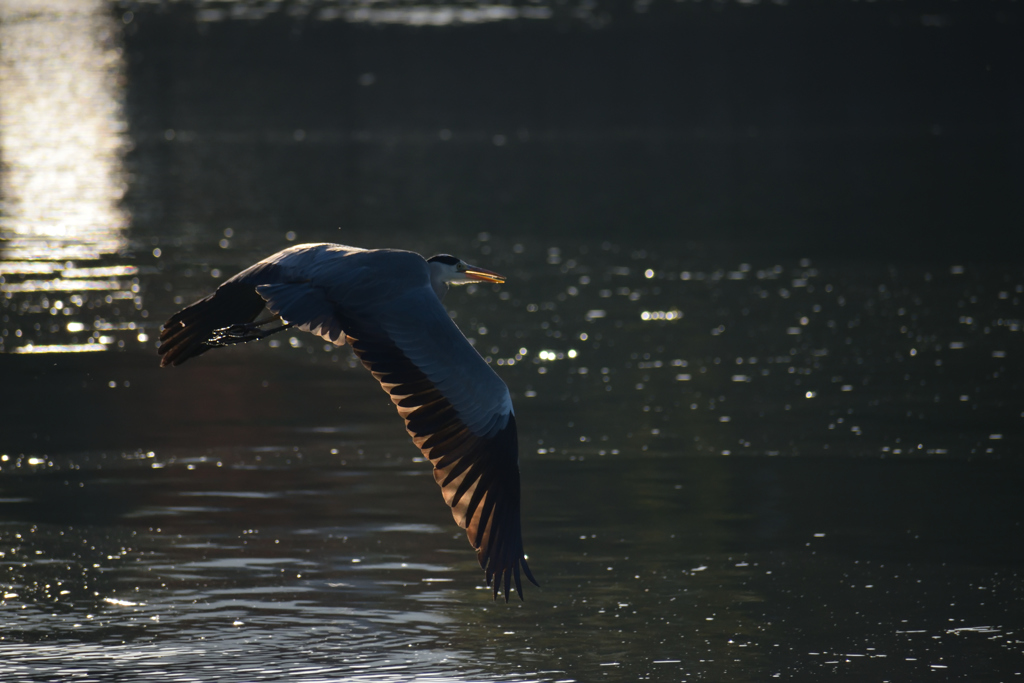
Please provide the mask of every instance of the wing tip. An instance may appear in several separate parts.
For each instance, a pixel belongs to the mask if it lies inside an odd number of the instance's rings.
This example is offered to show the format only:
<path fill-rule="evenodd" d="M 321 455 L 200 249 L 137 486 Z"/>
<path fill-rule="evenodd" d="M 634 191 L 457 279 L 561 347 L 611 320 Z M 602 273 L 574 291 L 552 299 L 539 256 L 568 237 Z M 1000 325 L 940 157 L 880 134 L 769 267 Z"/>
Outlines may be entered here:
<path fill-rule="evenodd" d="M 213 293 L 185 307 L 174 314 L 164 323 L 160 332 L 157 352 L 161 358 L 159 367 L 176 366 L 217 346 L 212 340 L 215 330 L 241 322 L 252 322 L 265 307 L 265 302 L 252 285 L 232 278 L 219 286 Z"/>
<path fill-rule="evenodd" d="M 434 477 L 458 525 L 466 530 L 468 541 L 475 551 L 494 601 L 501 594 L 507 604 L 513 590 L 524 600 L 522 575 L 539 587 L 523 555 L 519 516 L 518 438 L 514 414 L 496 415 L 486 427 L 486 436 L 477 435 L 463 422 L 454 406 L 428 377 L 396 344 L 383 330 L 368 326 L 363 330 L 356 325 L 346 330 L 346 339 L 355 353 L 394 402 L 414 443 L 432 464 Z"/>
<path fill-rule="evenodd" d="M 520 567 L 522 567 L 522 574 L 538 588 L 542 587 L 533 575 L 524 556 L 520 556 L 515 563 L 495 569 L 485 569 L 485 573 L 487 584 L 492 590 L 492 600 L 496 601 L 501 594 L 506 604 L 510 601 L 510 595 L 513 589 L 521 602 L 525 602 L 524 592 L 522 586 Z"/>

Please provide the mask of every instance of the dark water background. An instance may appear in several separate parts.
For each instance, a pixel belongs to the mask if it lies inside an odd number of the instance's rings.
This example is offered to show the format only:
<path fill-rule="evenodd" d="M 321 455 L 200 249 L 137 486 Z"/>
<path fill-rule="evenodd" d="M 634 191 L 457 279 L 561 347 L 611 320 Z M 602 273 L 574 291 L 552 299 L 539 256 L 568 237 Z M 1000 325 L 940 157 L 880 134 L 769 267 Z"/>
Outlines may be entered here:
<path fill-rule="evenodd" d="M 683 2 L 480 5 L 304 3 L 46 3 L 0 2 L 0 378 L 0 680 L 592 681 L 597 680 L 1014 680 L 1024 673 L 1022 314 L 1024 225 L 1022 11 L 1015 3 L 896 2 L 786 3 Z M 180 368 L 159 370 L 154 343 L 161 321 L 238 270 L 286 245 L 314 240 L 455 254 L 508 275 L 506 285 L 454 289 L 444 303 L 511 389 L 520 429 L 524 539 L 541 588 L 527 587 L 525 603 L 492 603 L 474 559 L 386 397 L 349 354 L 302 333 L 209 354 Z"/>

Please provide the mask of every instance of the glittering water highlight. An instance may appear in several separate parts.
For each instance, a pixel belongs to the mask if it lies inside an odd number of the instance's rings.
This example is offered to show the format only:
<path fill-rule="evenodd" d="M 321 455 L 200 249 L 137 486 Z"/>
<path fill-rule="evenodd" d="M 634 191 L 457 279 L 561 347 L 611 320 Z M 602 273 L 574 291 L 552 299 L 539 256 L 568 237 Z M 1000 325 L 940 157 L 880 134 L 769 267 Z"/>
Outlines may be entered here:
<path fill-rule="evenodd" d="M 883 680 L 1012 678 L 1024 673 L 1020 571 L 1021 329 L 1024 275 L 999 227 L 1015 224 L 1012 94 L 1018 79 L 997 36 L 1015 26 L 1012 8 L 945 7 L 922 16 L 919 4 L 851 3 L 828 10 L 848 32 L 823 41 L 818 11 L 773 3 L 638 3 L 620 8 L 591 3 L 412 7 L 386 3 L 171 2 L 123 2 L 2 4 L 0 67 L 0 249 L 0 580 L 0 680 L 596 681 L 817 679 L 837 675 Z M 511 605 L 492 603 L 475 560 L 387 399 L 350 353 L 298 332 L 209 354 L 176 370 L 158 370 L 153 334 L 165 317 L 279 247 L 314 240 L 452 253 L 510 276 L 506 284 L 455 289 L 445 300 L 454 318 L 512 390 L 520 432 L 525 550 L 542 586 Z M 800 85 L 815 41 L 842 44 L 842 35 L 874 49 L 818 59 L 812 68 L 851 77 Z M 996 26 L 981 53 L 971 30 Z M 970 107 L 948 107 L 951 86 Z"/>

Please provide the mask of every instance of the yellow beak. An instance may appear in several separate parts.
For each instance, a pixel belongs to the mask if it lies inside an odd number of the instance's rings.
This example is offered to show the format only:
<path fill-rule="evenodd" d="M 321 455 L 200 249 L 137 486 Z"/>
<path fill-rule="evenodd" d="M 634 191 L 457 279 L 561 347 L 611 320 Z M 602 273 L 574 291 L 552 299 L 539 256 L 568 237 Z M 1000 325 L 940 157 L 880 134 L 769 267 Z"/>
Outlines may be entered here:
<path fill-rule="evenodd" d="M 464 275 L 471 279 L 487 282 L 501 284 L 505 282 L 506 278 L 498 273 L 474 266 L 467 266 Z"/>

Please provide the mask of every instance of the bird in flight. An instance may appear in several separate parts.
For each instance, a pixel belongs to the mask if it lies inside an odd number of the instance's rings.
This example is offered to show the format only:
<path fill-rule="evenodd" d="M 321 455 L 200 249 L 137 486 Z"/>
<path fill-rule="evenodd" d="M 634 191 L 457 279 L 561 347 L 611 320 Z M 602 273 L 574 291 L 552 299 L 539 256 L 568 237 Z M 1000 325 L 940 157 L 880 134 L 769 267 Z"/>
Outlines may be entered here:
<path fill-rule="evenodd" d="M 450 285 L 505 282 L 504 276 L 444 254 L 425 259 L 414 252 L 386 249 L 370 250 L 335 244 L 301 244 L 271 255 L 223 282 L 215 292 L 176 313 L 163 325 L 158 349 L 162 366 L 175 366 L 210 349 L 255 340 L 292 327 L 320 336 L 338 347 L 347 344 L 388 393 L 416 446 L 433 465 L 434 476 L 457 524 L 465 530 L 496 599 L 501 591 L 507 603 L 512 584 L 522 600 L 521 572 L 537 586 L 524 555 L 520 519 L 520 484 L 516 422 L 508 388 L 462 334 L 441 303 Z"/>

